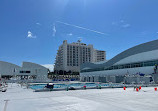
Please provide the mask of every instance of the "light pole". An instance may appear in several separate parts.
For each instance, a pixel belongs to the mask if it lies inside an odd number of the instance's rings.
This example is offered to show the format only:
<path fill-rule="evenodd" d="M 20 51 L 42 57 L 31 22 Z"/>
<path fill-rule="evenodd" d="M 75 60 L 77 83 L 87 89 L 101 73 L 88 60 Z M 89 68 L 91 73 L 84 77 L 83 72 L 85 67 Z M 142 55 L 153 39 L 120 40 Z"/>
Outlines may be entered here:
<path fill-rule="evenodd" d="M 5 102 L 4 110 L 2 111 L 6 111 L 8 103 L 9 100 L 4 100 Z"/>

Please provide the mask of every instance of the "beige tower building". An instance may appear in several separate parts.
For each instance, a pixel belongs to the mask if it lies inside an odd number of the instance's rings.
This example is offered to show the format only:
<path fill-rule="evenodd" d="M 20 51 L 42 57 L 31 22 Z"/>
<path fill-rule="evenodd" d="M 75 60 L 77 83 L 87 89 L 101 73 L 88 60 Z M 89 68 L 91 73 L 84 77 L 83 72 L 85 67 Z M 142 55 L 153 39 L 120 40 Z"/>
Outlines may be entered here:
<path fill-rule="evenodd" d="M 54 70 L 58 71 L 62 70 L 68 72 L 68 71 L 75 72 L 79 72 L 80 70 L 80 65 L 84 63 L 91 62 L 91 63 L 94 62 L 104 61 L 106 60 L 105 51 L 97 50 L 93 48 L 93 45 L 86 45 L 85 43 L 81 43 L 80 39 L 78 42 L 71 43 L 67 43 L 67 40 L 64 40 L 62 45 L 60 47 L 59 45 L 59 50 L 57 52 L 55 66 Z"/>

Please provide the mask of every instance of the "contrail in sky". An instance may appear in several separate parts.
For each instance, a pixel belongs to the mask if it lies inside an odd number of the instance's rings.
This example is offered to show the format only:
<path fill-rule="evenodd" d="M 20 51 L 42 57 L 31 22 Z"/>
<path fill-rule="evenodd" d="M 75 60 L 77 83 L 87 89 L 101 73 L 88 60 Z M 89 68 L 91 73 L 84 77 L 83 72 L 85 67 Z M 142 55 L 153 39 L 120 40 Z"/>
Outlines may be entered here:
<path fill-rule="evenodd" d="M 85 30 L 89 31 L 100 34 L 104 35 L 108 35 L 108 34 L 94 30 L 83 27 L 71 24 L 59 21 L 55 21 L 58 23 L 70 26 L 74 27 Z"/>

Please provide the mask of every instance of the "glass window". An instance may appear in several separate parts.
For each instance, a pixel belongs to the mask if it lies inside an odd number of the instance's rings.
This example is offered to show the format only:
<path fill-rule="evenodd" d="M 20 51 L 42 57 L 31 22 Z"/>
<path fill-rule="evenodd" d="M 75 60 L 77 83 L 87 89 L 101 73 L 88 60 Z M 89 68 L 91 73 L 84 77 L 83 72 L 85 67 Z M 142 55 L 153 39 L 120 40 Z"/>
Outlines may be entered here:
<path fill-rule="evenodd" d="M 151 66 L 155 66 L 155 64 L 158 64 L 158 60 L 154 61 L 150 61 L 137 63 L 127 64 L 120 65 L 116 66 L 112 66 L 108 68 L 98 68 L 87 70 L 86 71 L 90 72 L 94 71 L 98 71 L 109 70 L 118 69 L 131 68 L 140 67 Z M 83 62 L 85 62 L 84 59 Z"/>
<path fill-rule="evenodd" d="M 132 66 L 130 64 L 126 64 L 125 67 L 126 68 L 130 68 Z"/>
<path fill-rule="evenodd" d="M 118 66 L 114 66 L 114 69 L 118 69 Z"/>
<path fill-rule="evenodd" d="M 26 71 L 26 73 L 30 73 L 30 71 Z"/>

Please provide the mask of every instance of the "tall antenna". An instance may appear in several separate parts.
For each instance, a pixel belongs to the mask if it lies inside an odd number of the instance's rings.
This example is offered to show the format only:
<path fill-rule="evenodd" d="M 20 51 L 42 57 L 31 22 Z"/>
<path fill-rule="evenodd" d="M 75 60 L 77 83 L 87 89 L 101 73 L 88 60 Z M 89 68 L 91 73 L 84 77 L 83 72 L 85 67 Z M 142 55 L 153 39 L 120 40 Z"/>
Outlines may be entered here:
<path fill-rule="evenodd" d="M 76 41 L 80 43 L 82 40 L 82 38 L 80 36 L 79 39 L 80 40 Z"/>

